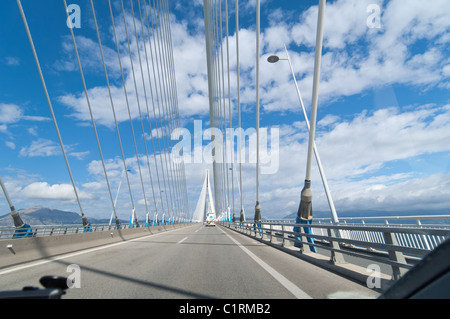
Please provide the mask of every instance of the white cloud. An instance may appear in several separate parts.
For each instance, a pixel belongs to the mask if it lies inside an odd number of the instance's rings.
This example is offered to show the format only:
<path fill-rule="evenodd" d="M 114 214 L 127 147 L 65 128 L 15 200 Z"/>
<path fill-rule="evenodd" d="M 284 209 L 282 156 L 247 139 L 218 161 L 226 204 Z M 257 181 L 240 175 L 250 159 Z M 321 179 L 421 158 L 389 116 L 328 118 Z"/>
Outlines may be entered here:
<path fill-rule="evenodd" d="M 324 46 L 324 54 L 322 59 L 320 97 L 321 103 L 338 98 L 363 93 L 366 89 L 387 85 L 404 84 L 416 86 L 421 91 L 434 86 L 444 87 L 449 85 L 444 67 L 448 64 L 448 56 L 444 40 L 450 26 L 450 15 L 447 10 L 442 10 L 445 1 L 412 1 L 407 3 L 403 1 L 391 0 L 383 6 L 381 1 L 347 0 L 349 1 L 336 1 L 327 5 L 325 17 Z M 280 38 L 289 33 L 291 41 L 287 43 L 288 48 L 293 45 L 306 46 L 308 59 L 304 55 L 302 63 L 293 62 L 301 92 L 305 93 L 304 100 L 308 106 L 312 89 L 313 59 L 317 21 L 317 5 L 304 12 L 293 25 L 281 24 L 277 27 Z M 263 88 L 262 95 L 264 110 L 269 111 L 277 111 L 292 110 L 292 105 L 298 104 L 293 86 L 289 79 L 287 66 L 279 65 L 271 66 L 266 81 L 262 81 Z M 377 2 L 381 8 L 381 29 L 370 29 L 367 25 L 367 5 Z M 265 30 L 264 41 L 273 40 L 265 46 L 269 48 L 276 43 L 270 28 Z M 276 69 L 287 76 L 282 77 L 273 71 Z M 292 61 L 299 55 L 292 51 Z M 276 92 L 284 92 L 283 97 L 277 97 Z M 281 50 L 280 55 L 286 55 Z M 261 77 L 265 78 L 263 70 Z"/>
<path fill-rule="evenodd" d="M 6 64 L 10 66 L 18 66 L 20 65 L 20 61 L 19 58 L 15 57 L 8 56 L 10 57 L 6 57 L 5 60 Z"/>
<path fill-rule="evenodd" d="M 380 210 L 403 211 L 406 209 L 411 210 L 439 210 L 446 209 L 450 206 L 449 178 L 449 174 L 436 174 L 426 177 L 403 180 L 390 185 L 382 184 L 372 184 L 370 180 L 366 181 L 354 182 L 338 183 L 334 185 L 336 192 L 334 193 L 337 207 L 344 207 L 348 210 Z"/>
<path fill-rule="evenodd" d="M 340 119 L 340 117 L 335 115 L 329 114 L 328 113 L 325 117 L 318 121 L 317 126 L 321 127 L 325 127 L 333 124 L 337 124 Z"/>
<path fill-rule="evenodd" d="M 448 174 L 440 173 L 431 175 L 424 173 L 415 158 L 450 151 L 450 114 L 448 105 L 444 106 L 425 105 L 420 107 L 394 108 L 381 109 L 373 112 L 362 112 L 356 115 L 350 120 L 335 122 L 333 117 L 325 118 L 323 124 L 331 124 L 318 128 L 316 144 L 336 207 L 340 211 L 347 211 L 361 208 L 377 210 L 438 209 L 449 207 L 448 192 Z M 280 126 L 279 171 L 274 175 L 260 175 L 260 198 L 264 216 L 273 216 L 282 217 L 297 211 L 300 199 L 300 194 L 305 176 L 307 141 L 304 122 Z M 255 195 L 255 166 L 247 164 L 244 167 L 244 190 L 246 205 L 246 211 L 250 211 L 248 216 L 253 216 Z M 329 211 L 328 205 L 315 159 L 313 159 L 313 182 L 314 210 Z M 392 164 L 401 161 L 405 163 L 400 169 L 389 169 Z M 433 200 L 422 201 L 428 197 Z"/>
<path fill-rule="evenodd" d="M 18 154 L 23 157 L 43 157 L 59 155 L 61 153 L 59 148 L 58 148 L 57 144 L 50 140 L 41 138 L 34 141 L 28 146 L 23 147 Z"/>
<path fill-rule="evenodd" d="M 11 124 L 16 123 L 22 120 L 33 121 L 45 121 L 50 120 L 46 117 L 25 115 L 23 109 L 19 106 L 15 104 L 0 103 L 0 123 L 5 124 Z"/>
<path fill-rule="evenodd" d="M 83 72 L 90 73 L 94 72 L 102 74 L 103 72 L 103 66 L 97 38 L 94 40 L 81 35 L 76 36 L 76 42 L 81 62 L 82 62 Z M 71 36 L 69 35 L 64 38 L 62 45 L 62 49 L 64 58 L 55 62 L 53 67 L 57 71 L 79 72 L 79 70 Z M 102 46 L 105 59 L 105 63 L 108 70 L 109 75 L 115 77 L 120 76 L 120 68 L 118 62 L 117 64 L 118 59 L 116 51 L 106 46 Z"/>
<path fill-rule="evenodd" d="M 31 199 L 54 200 L 74 200 L 76 199 L 74 190 L 71 184 L 57 184 L 51 185 L 46 182 L 35 182 L 30 184 L 23 188 L 21 192 L 23 196 Z M 95 199 L 96 197 L 93 193 L 77 190 L 80 199 Z"/>
<path fill-rule="evenodd" d="M 445 107 L 435 107 L 433 108 L 418 108 L 411 111 L 402 112 L 397 108 L 382 109 L 376 111 L 372 114 L 362 113 L 350 122 L 342 122 L 335 126 L 333 130 L 327 133 L 319 134 L 316 143 L 322 155 L 327 162 L 332 164 L 334 168 L 329 174 L 331 178 L 341 178 L 367 172 L 371 169 L 390 161 L 406 159 L 425 154 L 450 150 L 450 114 Z"/>
<path fill-rule="evenodd" d="M 19 121 L 22 117 L 23 113 L 20 107 L 14 104 L 10 104 L 0 103 L 0 123 L 6 124 L 15 123 Z"/>
<path fill-rule="evenodd" d="M 79 160 L 83 160 L 86 156 L 90 154 L 90 151 L 78 152 L 74 152 L 70 151 L 72 152 L 68 152 L 68 155 L 76 158 Z"/>
<path fill-rule="evenodd" d="M 29 127 L 27 130 L 29 134 L 31 134 L 33 136 L 38 136 L 37 129 L 37 127 Z"/>
<path fill-rule="evenodd" d="M 9 148 L 13 150 L 17 147 L 16 146 L 14 142 L 9 141 L 5 141 L 5 145 Z"/>

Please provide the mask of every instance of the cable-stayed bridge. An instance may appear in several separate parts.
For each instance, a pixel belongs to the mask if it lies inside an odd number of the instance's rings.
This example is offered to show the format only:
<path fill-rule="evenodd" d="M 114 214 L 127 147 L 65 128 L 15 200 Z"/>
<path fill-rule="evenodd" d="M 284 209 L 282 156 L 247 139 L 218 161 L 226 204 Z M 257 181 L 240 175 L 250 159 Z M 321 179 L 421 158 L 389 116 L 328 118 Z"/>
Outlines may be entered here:
<path fill-rule="evenodd" d="M 0 269 L 1 290 L 15 290 L 14 297 L 44 295 L 58 296 L 61 283 L 70 285 L 65 298 L 151 298 L 158 299 L 201 298 L 257 299 L 368 298 L 448 297 L 448 260 L 449 215 L 405 217 L 346 219 L 338 217 L 314 140 L 318 99 L 325 0 L 319 1 L 312 109 L 308 120 L 297 83 L 296 87 L 309 134 L 305 183 L 295 220 L 266 220 L 259 199 L 259 32 L 260 17 L 259 0 L 256 6 L 256 167 L 256 199 L 253 219 L 246 217 L 243 204 L 241 138 L 239 134 L 239 162 L 229 161 L 235 149 L 226 129 L 236 127 L 241 132 L 241 121 L 239 75 L 238 1 L 236 1 L 236 39 L 237 79 L 231 79 L 229 67 L 230 49 L 228 38 L 228 1 L 204 0 L 206 63 L 208 71 L 209 110 L 212 140 L 212 172 L 198 172 L 205 177 L 195 211 L 190 211 L 184 163 L 177 156 L 171 133 L 181 126 L 171 42 L 170 18 L 167 0 L 135 0 L 104 3 L 115 46 L 116 63 L 124 99 L 117 101 L 114 94 L 97 19 L 97 3 L 90 1 L 93 25 L 109 100 L 104 107 L 111 113 L 120 151 L 117 156 L 123 164 L 122 171 L 131 206 L 130 223 L 121 224 L 117 215 L 117 195 L 112 188 L 97 128 L 92 95 L 87 84 L 74 31 L 71 6 L 64 0 L 68 26 L 85 99 L 111 205 L 111 221 L 109 225 L 91 225 L 85 213 L 86 209 L 80 197 L 46 83 L 25 10 L 17 0 L 20 16 L 23 22 L 81 217 L 80 226 L 30 226 L 22 220 L 3 181 L 2 188 L 10 208 L 15 228 L 0 229 L 2 243 Z M 137 198 L 133 194 L 123 140 L 116 113 L 118 108 L 124 109 L 129 121 L 142 199 L 145 209 L 145 221 L 139 221 L 136 214 Z M 312 209 L 311 170 L 314 158 L 318 166 L 330 208 L 331 219 L 316 219 Z M 47 275 L 69 277 L 70 281 L 56 279 L 43 283 L 49 289 L 17 291 L 26 286 L 38 285 L 36 280 Z M 236 81 L 238 100 L 238 122 L 234 123 L 231 108 L 231 81 Z M 265 311 L 257 308 L 210 310 L 226 312 Z M 214 216 L 216 227 L 204 227 L 208 216 Z M 442 279 L 446 281 L 435 284 L 434 289 L 424 290 L 428 282 Z M 118 16 L 122 19 L 123 29 L 116 30 Z M 138 109 L 138 116 L 133 118 L 131 108 Z M 133 15 L 127 20 L 125 6 Z M 277 62 L 280 58 L 272 56 L 268 62 Z M 124 46 L 120 46 L 118 37 L 122 37 Z M 146 150 L 139 153 L 138 146 Z"/>

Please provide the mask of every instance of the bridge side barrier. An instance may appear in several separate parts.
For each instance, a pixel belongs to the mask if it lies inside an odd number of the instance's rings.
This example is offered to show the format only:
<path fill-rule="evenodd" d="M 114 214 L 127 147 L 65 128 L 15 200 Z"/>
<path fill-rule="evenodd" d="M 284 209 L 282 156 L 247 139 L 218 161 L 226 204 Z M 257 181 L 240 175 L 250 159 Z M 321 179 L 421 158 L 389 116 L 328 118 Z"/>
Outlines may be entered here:
<path fill-rule="evenodd" d="M 253 223 L 249 222 L 221 223 L 225 226 L 266 243 L 284 248 L 290 245 L 303 247 L 297 252 L 304 253 L 304 245 L 324 249 L 331 253 L 330 262 L 334 264 L 345 263 L 344 255 L 362 258 L 374 262 L 389 265 L 392 270 L 392 279 L 397 280 L 433 249 L 423 245 L 412 245 L 412 239 L 418 241 L 424 238 L 432 238 L 437 244 L 450 237 L 450 228 L 437 228 L 420 226 L 414 227 L 409 226 L 379 225 L 316 224 L 307 225 L 314 231 L 305 235 L 303 226 L 290 223 L 261 223 L 263 232 L 254 231 Z M 314 238 L 314 243 L 308 241 L 306 237 Z M 300 229 L 299 233 L 293 230 Z"/>
<path fill-rule="evenodd" d="M 345 225 L 366 226 L 390 226 L 420 228 L 422 227 L 429 228 L 435 228 L 450 229 L 450 215 L 414 215 L 412 216 L 386 216 L 346 217 L 339 217 L 339 223 Z M 445 241 L 445 237 L 441 236 L 431 236 L 423 234 L 414 234 L 400 233 L 394 235 L 401 246 L 407 246 L 432 250 Z M 339 231 L 342 237 L 367 241 L 384 243 L 384 237 L 382 232 L 368 232 L 361 230 L 347 230 L 345 231 Z M 291 224 L 296 222 L 292 219 L 283 219 L 281 220 L 267 220 L 264 222 L 279 224 Z M 330 224 L 334 222 L 329 218 L 315 218 L 314 221 L 319 224 Z M 325 234 L 326 229 L 315 229 L 315 234 Z"/>
<path fill-rule="evenodd" d="M 133 228 L 119 229 L 107 229 L 102 228 L 89 232 L 76 231 L 75 227 L 67 227 L 66 234 L 56 234 L 51 235 L 27 238 L 0 240 L 0 268 L 3 268 L 23 263 L 56 256 L 81 250 L 133 239 L 183 227 L 193 225 L 189 223 L 175 224 Z M 94 225 L 92 230 L 96 229 Z"/>

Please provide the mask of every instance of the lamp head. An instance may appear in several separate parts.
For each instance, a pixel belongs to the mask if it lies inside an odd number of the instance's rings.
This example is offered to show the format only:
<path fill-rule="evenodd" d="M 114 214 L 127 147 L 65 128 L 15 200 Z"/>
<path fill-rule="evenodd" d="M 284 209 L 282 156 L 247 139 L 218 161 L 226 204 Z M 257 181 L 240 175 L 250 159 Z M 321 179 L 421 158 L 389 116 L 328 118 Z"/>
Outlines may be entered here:
<path fill-rule="evenodd" d="M 271 56 L 267 58 L 267 61 L 270 63 L 275 63 L 279 61 L 281 59 L 277 56 Z"/>

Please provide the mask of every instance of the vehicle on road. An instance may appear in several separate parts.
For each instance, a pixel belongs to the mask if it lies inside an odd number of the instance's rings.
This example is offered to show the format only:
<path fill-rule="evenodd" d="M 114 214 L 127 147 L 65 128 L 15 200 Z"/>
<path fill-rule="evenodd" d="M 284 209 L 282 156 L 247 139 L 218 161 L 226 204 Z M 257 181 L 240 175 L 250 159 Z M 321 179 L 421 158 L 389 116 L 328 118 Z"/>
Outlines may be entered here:
<path fill-rule="evenodd" d="M 215 214 L 213 213 L 208 213 L 207 217 L 204 223 L 205 226 L 216 226 L 215 219 Z"/>

